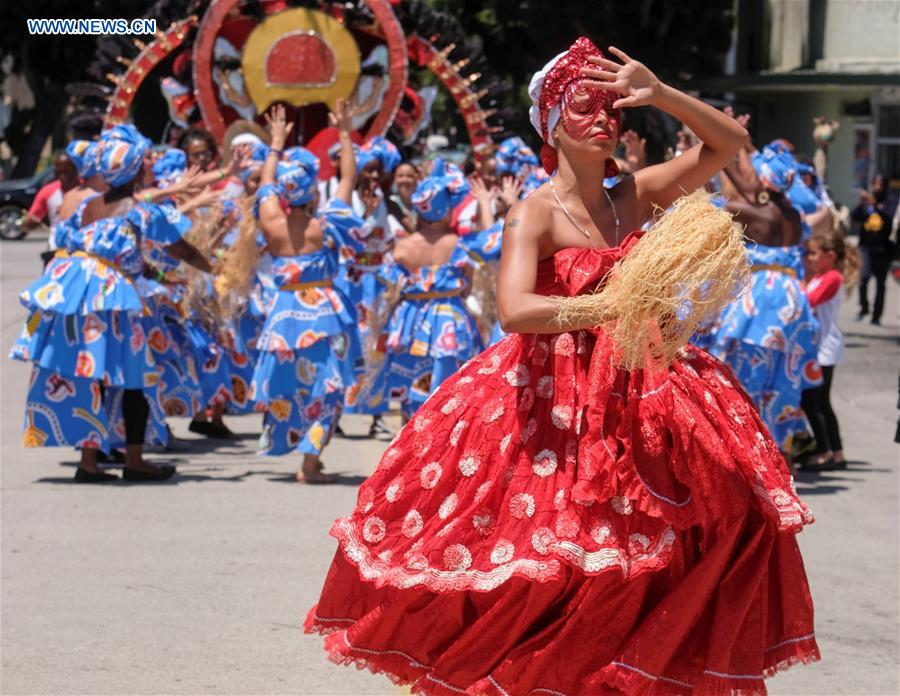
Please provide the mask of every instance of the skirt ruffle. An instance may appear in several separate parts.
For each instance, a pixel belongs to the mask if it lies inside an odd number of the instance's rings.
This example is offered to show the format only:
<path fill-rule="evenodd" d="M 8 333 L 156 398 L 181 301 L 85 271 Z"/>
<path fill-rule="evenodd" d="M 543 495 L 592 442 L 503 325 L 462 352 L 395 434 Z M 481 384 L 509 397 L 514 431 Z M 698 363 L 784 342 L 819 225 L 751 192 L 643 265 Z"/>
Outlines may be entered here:
<path fill-rule="evenodd" d="M 749 693 L 759 692 L 766 671 L 794 658 L 781 649 L 796 645 L 798 660 L 816 659 L 810 594 L 794 535 L 813 518 L 796 496 L 784 459 L 727 366 L 689 345 L 669 370 L 625 371 L 612 365 L 613 347 L 604 333 L 575 332 L 551 336 L 512 335 L 475 358 L 444 383 L 396 437 L 373 476 L 361 487 L 356 510 L 331 528 L 341 545 L 306 630 L 332 632 L 326 644 L 334 659 L 360 662 L 389 673 L 423 693 L 607 693 L 625 678 L 633 681 L 627 693 L 730 693 L 738 683 Z M 647 681 L 636 687 L 634 673 Z"/>
<path fill-rule="evenodd" d="M 20 294 L 20 302 L 31 311 L 52 312 L 63 315 L 83 315 L 101 312 L 116 311 L 141 314 L 144 310 L 144 304 L 137 287 L 133 282 L 111 267 L 103 265 L 93 258 L 67 258 L 55 260 L 43 275 Z"/>

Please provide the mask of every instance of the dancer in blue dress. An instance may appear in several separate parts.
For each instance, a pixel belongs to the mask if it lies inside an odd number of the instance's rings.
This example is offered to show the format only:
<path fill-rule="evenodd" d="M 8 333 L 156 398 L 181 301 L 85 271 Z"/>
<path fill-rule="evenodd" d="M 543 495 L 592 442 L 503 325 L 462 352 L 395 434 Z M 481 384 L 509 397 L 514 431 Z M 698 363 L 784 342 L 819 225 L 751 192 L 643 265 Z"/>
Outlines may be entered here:
<path fill-rule="evenodd" d="M 408 419 L 440 384 L 458 370 L 460 366 L 484 348 L 475 320 L 466 306 L 465 298 L 471 287 L 472 268 L 470 255 L 450 227 L 450 213 L 468 194 L 468 183 L 460 170 L 439 158 L 435 162 L 430 175 L 419 183 L 412 200 L 421 221 L 421 230 L 397 242 L 394 252 L 394 263 L 385 270 L 384 279 L 396 301 L 378 338 L 377 349 L 384 357 L 391 394 L 400 400 L 404 418 Z"/>
<path fill-rule="evenodd" d="M 144 268 L 141 248 L 149 242 L 166 246 L 170 253 L 207 272 L 210 264 L 189 245 L 159 206 L 134 200 L 134 188 L 146 164 L 150 142 L 131 126 L 117 126 L 103 133 L 99 143 L 99 170 L 111 188 L 101 196 L 89 199 L 83 211 L 80 228 L 67 231 L 62 260 L 22 293 L 20 299 L 31 312 L 14 356 L 35 363 L 26 406 L 25 446 L 73 446 L 81 449 L 81 462 L 74 479 L 80 482 L 104 482 L 116 478 L 97 468 L 97 449 L 108 450 L 116 435 L 110 431 L 120 415 L 112 409 L 121 402 L 127 443 L 124 476 L 127 480 L 163 480 L 174 474 L 174 467 L 156 467 L 143 462 L 142 453 L 149 408 L 143 392 L 156 390 L 159 376 L 147 338 L 144 321 L 146 307 L 136 282 Z M 116 391 L 124 390 L 119 401 Z"/>
<path fill-rule="evenodd" d="M 391 260 L 391 254 L 396 238 L 396 224 L 389 215 L 388 197 L 385 193 L 385 184 L 402 161 L 402 156 L 395 145 L 382 136 L 376 136 L 356 150 L 356 166 L 357 178 L 350 202 L 354 213 L 364 220 L 365 247 L 351 263 L 345 263 L 335 283 L 355 306 L 358 322 L 359 339 L 363 346 L 367 343 L 373 320 L 382 312 L 385 286 L 379 279 L 379 275 Z M 347 389 L 344 408 L 345 412 L 372 415 L 369 436 L 384 439 L 392 438 L 393 434 L 384 422 L 383 417 L 389 406 L 387 378 L 385 372 L 366 369 L 366 379 L 361 379 Z"/>
<path fill-rule="evenodd" d="M 336 196 L 316 215 L 318 158 L 302 147 L 283 149 L 292 124 L 286 124 L 284 109 L 277 105 L 267 117 L 272 140 L 256 196 L 256 212 L 272 258 L 272 273 L 278 289 L 271 303 L 257 346 L 259 353 L 249 396 L 267 410 L 261 446 L 264 454 L 281 455 L 296 451 L 305 455 L 297 480 L 309 483 L 331 483 L 335 478 L 321 472 L 319 457 L 329 439 L 344 400 L 345 391 L 363 371 L 362 349 L 357 337 L 355 308 L 333 284 L 342 259 L 351 259 L 363 250 L 363 221 L 352 212 L 349 203 L 355 176 L 355 159 L 350 142 L 350 117 L 348 104 L 342 99 L 332 120 L 341 137 L 341 177 Z M 286 213 L 282 201 L 290 207 Z"/>
<path fill-rule="evenodd" d="M 802 220 L 786 194 L 791 185 L 794 171 L 793 159 L 789 153 L 767 147 L 749 160 L 744 152 L 738 162 L 724 168 L 724 173 L 738 194 L 725 205 L 746 228 L 748 257 L 752 270 L 752 285 L 742 298 L 724 310 L 706 337 L 697 341 L 711 353 L 728 363 L 755 404 L 765 424 L 783 452 L 790 452 L 793 433 L 805 430 L 800 401 L 802 390 L 821 384 L 821 371 L 817 362 L 815 340 L 818 324 L 800 284 L 803 276 Z"/>

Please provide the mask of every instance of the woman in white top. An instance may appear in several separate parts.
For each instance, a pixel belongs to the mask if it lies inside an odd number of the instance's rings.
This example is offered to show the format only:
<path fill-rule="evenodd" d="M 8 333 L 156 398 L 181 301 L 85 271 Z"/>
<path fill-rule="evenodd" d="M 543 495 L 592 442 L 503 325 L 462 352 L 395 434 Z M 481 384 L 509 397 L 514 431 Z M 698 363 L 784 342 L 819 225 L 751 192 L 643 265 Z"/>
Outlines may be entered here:
<path fill-rule="evenodd" d="M 844 344 L 843 335 L 838 326 L 838 317 L 841 299 L 841 287 L 852 288 L 858 278 L 860 263 L 859 253 L 856 248 L 846 245 L 840 230 L 815 231 L 808 242 L 808 261 L 814 275 L 806 287 L 807 296 L 820 325 L 818 348 L 818 361 L 823 371 L 823 385 L 803 391 L 801 403 L 812 428 L 816 443 L 815 463 L 802 465 L 805 470 L 824 471 L 846 468 L 838 422 L 830 403 L 830 391 L 835 366 L 842 360 Z"/>

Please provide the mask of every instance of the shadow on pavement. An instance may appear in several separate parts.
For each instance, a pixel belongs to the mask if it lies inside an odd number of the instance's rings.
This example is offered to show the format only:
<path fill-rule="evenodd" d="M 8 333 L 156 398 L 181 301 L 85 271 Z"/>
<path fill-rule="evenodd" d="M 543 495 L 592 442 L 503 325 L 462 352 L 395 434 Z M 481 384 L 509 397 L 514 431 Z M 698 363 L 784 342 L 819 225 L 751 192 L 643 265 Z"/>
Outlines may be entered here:
<path fill-rule="evenodd" d="M 335 485 L 352 486 L 359 486 L 367 480 L 367 477 L 358 475 L 345 475 L 337 473 L 335 482 L 330 484 L 309 484 L 297 482 L 294 474 L 275 476 L 268 479 L 269 481 L 283 483 L 288 483 L 300 486 L 319 487 L 326 487 Z"/>

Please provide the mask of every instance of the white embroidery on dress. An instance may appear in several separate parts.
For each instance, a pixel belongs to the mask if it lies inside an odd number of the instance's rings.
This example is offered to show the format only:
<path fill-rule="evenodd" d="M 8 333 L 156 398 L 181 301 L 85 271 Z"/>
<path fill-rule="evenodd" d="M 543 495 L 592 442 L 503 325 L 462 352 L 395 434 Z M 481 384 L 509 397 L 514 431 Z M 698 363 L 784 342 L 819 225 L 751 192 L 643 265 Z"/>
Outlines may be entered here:
<path fill-rule="evenodd" d="M 532 536 L 532 545 L 535 550 L 542 555 L 545 555 L 549 553 L 552 545 L 556 543 L 556 539 L 552 531 L 548 527 L 543 527 L 536 530 Z"/>
<path fill-rule="evenodd" d="M 495 525 L 492 512 L 488 509 L 482 509 L 473 516 L 473 527 L 483 536 L 489 536 L 493 531 Z"/>
<path fill-rule="evenodd" d="M 459 406 L 461 402 L 456 396 L 452 396 L 441 408 L 441 412 L 446 415 L 448 415 L 455 411 Z"/>
<path fill-rule="evenodd" d="M 514 553 L 514 546 L 512 542 L 505 539 L 500 539 L 497 543 L 491 553 L 490 560 L 495 565 L 501 565 L 507 563 L 513 559 Z"/>
<path fill-rule="evenodd" d="M 403 535 L 408 538 L 412 538 L 418 535 L 422 530 L 424 526 L 423 519 L 420 513 L 417 510 L 413 509 L 408 512 L 403 521 L 402 530 Z"/>
<path fill-rule="evenodd" d="M 441 519 L 446 519 L 453 513 L 456 508 L 458 500 L 456 493 L 450 493 L 440 505 L 438 513 Z"/>
<path fill-rule="evenodd" d="M 548 375 L 540 378 L 537 383 L 535 390 L 537 396 L 545 399 L 553 397 L 554 387 L 554 378 Z"/>
<path fill-rule="evenodd" d="M 455 447 L 458 443 L 461 436 L 468 424 L 467 421 L 462 420 L 457 422 L 450 434 L 449 440 L 451 445 Z"/>
<path fill-rule="evenodd" d="M 403 490 L 403 482 L 401 478 L 397 477 L 390 483 L 385 492 L 385 497 L 388 502 L 393 503 L 397 501 L 402 496 Z"/>
<path fill-rule="evenodd" d="M 386 526 L 384 522 L 376 516 L 372 516 L 367 518 L 363 526 L 363 538 L 370 543 L 378 543 L 384 539 L 386 532 Z"/>
<path fill-rule="evenodd" d="M 512 369 L 507 371 L 504 375 L 504 377 L 511 386 L 518 387 L 523 387 L 528 385 L 530 378 L 530 373 L 526 365 L 519 363 Z"/>
<path fill-rule="evenodd" d="M 618 513 L 624 515 L 630 515 L 633 511 L 633 504 L 631 500 L 623 496 L 615 496 L 610 499 L 610 504 L 613 510 Z"/>
<path fill-rule="evenodd" d="M 476 454 L 470 453 L 461 458 L 458 463 L 459 470 L 464 476 L 469 477 L 473 476 L 476 473 L 480 466 L 480 460 Z"/>
<path fill-rule="evenodd" d="M 554 451 L 548 449 L 544 449 L 535 456 L 533 461 L 532 468 L 535 474 L 542 477 L 548 476 L 554 473 L 557 468 L 557 457 Z"/>
<path fill-rule="evenodd" d="M 570 406 L 556 405 L 551 411 L 551 421 L 555 427 L 561 430 L 568 430 L 572 423 L 573 410 Z"/>
<path fill-rule="evenodd" d="M 556 523 L 556 534 L 558 537 L 571 539 L 577 537 L 580 527 L 580 522 L 576 516 L 569 512 L 563 512 L 558 515 Z"/>
<path fill-rule="evenodd" d="M 432 462 L 421 469 L 420 480 L 421 486 L 426 489 L 433 489 L 437 484 L 442 474 L 442 466 L 437 462 Z"/>
<path fill-rule="evenodd" d="M 520 493 L 511 497 L 509 503 L 510 514 L 519 519 L 529 518 L 532 517 L 535 511 L 535 504 L 533 496 L 527 493 Z"/>
<path fill-rule="evenodd" d="M 462 544 L 455 544 L 446 548 L 443 554 L 443 559 L 446 569 L 452 571 L 462 571 L 466 570 L 471 566 L 472 560 L 472 556 L 468 549 Z"/>
<path fill-rule="evenodd" d="M 536 418 L 531 418 L 526 424 L 521 431 L 520 435 L 521 441 L 524 445 L 536 432 L 538 427 Z"/>
<path fill-rule="evenodd" d="M 482 501 L 490 490 L 494 482 L 489 480 L 479 486 L 473 498 L 474 502 L 478 503 Z"/>

